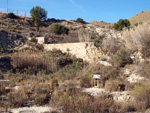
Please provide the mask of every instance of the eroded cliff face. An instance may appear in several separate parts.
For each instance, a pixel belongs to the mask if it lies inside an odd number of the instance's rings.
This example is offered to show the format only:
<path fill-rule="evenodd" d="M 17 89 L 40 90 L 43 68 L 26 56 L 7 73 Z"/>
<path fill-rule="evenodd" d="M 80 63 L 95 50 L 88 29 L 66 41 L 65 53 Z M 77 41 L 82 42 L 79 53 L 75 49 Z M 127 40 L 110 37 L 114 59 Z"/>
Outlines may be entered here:
<path fill-rule="evenodd" d="M 66 52 L 76 56 L 77 58 L 81 58 L 86 61 L 90 63 L 94 63 L 99 57 L 102 53 L 101 52 L 100 50 L 99 50 L 95 47 L 93 42 L 81 42 L 79 43 L 71 43 L 55 44 L 44 44 L 44 49 L 47 50 L 59 49 L 60 50 L 63 52 Z"/>

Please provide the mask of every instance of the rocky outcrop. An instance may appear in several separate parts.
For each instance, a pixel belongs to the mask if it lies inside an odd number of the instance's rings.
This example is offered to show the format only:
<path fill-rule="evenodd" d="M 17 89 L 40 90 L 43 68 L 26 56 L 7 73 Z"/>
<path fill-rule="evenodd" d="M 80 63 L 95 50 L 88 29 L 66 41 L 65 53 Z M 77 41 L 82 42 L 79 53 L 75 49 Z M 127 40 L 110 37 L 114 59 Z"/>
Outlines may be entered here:
<path fill-rule="evenodd" d="M 141 76 L 138 72 L 135 71 L 137 70 L 125 69 L 123 73 L 126 75 L 127 75 L 129 76 L 125 79 L 129 82 L 132 83 L 136 83 L 141 81 L 145 81 L 146 79 L 146 78 Z"/>
<path fill-rule="evenodd" d="M 121 31 L 117 31 L 112 29 L 100 28 L 96 28 L 96 32 L 100 35 L 105 35 L 106 38 L 118 38 L 123 39 L 122 32 Z"/>
<path fill-rule="evenodd" d="M 110 93 L 113 97 L 114 101 L 119 102 L 130 102 L 134 100 L 134 99 L 129 92 L 125 91 L 123 92 L 114 92 Z"/>
<path fill-rule="evenodd" d="M 42 106 L 36 107 L 38 106 L 34 106 L 30 107 L 26 107 L 18 108 L 10 109 L 11 112 L 16 113 L 43 113 L 57 111 L 58 113 L 61 111 L 56 109 L 56 108 L 49 107 L 47 106 Z"/>
<path fill-rule="evenodd" d="M 87 28 L 91 31 L 98 33 L 100 36 L 103 35 L 106 37 L 104 38 L 109 38 L 122 39 L 124 38 L 122 32 L 123 31 L 118 31 L 113 29 L 107 28 L 103 28 L 97 25 L 91 24 L 87 24 Z"/>
<path fill-rule="evenodd" d="M 133 72 L 127 79 L 127 81 L 129 81 L 131 83 L 136 83 L 140 81 L 145 81 L 146 79 L 146 78 L 141 76 L 138 74 Z"/>

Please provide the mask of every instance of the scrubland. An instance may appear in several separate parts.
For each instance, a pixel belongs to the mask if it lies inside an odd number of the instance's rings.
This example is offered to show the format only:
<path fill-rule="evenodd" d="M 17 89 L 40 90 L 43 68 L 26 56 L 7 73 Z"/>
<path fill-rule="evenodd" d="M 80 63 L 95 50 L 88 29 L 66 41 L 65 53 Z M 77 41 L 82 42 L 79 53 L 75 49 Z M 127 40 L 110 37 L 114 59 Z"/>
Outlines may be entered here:
<path fill-rule="evenodd" d="M 96 47 L 102 54 L 98 56 L 98 59 L 92 64 L 85 61 L 70 54 L 69 51 L 66 53 L 62 53 L 60 50 L 54 49 L 51 51 L 45 51 L 42 45 L 37 44 L 36 38 L 32 37 L 31 41 L 27 39 L 21 40 L 29 46 L 27 47 L 15 49 L 14 48 L 10 51 L 6 51 L 4 48 L 5 46 L 1 45 L 0 62 L 0 109 L 10 110 L 13 108 L 26 107 L 30 107 L 34 105 L 39 106 L 48 106 L 56 108 L 53 112 L 76 113 L 114 113 L 137 112 L 144 112 L 150 108 L 150 69 L 149 71 L 150 61 L 149 59 L 150 55 L 149 47 L 150 39 L 150 24 L 146 23 L 141 24 L 137 26 L 131 26 L 129 29 L 125 28 L 121 31 L 118 31 L 123 34 L 122 38 L 113 38 L 115 37 L 108 38 L 106 33 L 101 34 L 96 32 L 94 28 L 88 28 L 86 23 L 79 23 L 79 26 L 74 26 L 75 23 L 63 22 L 62 23 L 56 22 L 62 25 L 66 27 L 68 35 L 66 34 L 59 35 L 51 33 L 50 34 L 51 37 L 56 38 L 66 37 L 72 42 L 76 41 L 79 42 L 94 42 Z M 94 73 L 100 74 L 101 76 L 99 83 L 97 86 L 99 89 L 103 89 L 104 92 L 93 95 L 89 92 L 89 93 L 83 91 L 84 89 L 93 88 L 93 79 L 92 77 Z M 48 33 L 49 28 L 49 24 L 45 22 L 46 25 L 38 31 L 36 31 L 36 27 L 30 27 L 30 29 L 39 33 L 44 31 L 45 28 Z M 129 98 L 123 98 L 120 102 L 121 93 L 128 94 Z M 68 37 L 73 36 L 77 38 L 72 40 Z M 24 29 L 19 27 L 18 27 L 12 29 Z M 111 65 L 104 65 L 102 62 L 106 63 Z M 106 29 L 101 26 L 97 26 L 103 29 Z M 51 43 L 56 42 L 54 39 Z M 118 93 L 118 96 L 113 96 Z M 61 43 L 67 39 L 62 40 Z"/>

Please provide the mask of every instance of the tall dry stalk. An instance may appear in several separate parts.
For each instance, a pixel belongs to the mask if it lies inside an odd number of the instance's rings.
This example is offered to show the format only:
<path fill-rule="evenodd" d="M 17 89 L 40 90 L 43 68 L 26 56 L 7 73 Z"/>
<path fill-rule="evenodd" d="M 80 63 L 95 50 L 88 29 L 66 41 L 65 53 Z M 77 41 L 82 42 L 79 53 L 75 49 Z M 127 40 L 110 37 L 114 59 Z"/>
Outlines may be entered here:
<path fill-rule="evenodd" d="M 41 70 L 45 70 L 47 72 L 53 72 L 57 71 L 58 67 L 57 63 L 57 59 L 49 56 L 47 55 L 46 54 L 46 53 L 39 52 L 35 52 L 31 50 L 22 50 L 17 53 L 13 54 L 12 59 L 12 64 L 14 68 L 24 69 L 26 68 L 30 68 L 36 70 L 36 71 Z"/>

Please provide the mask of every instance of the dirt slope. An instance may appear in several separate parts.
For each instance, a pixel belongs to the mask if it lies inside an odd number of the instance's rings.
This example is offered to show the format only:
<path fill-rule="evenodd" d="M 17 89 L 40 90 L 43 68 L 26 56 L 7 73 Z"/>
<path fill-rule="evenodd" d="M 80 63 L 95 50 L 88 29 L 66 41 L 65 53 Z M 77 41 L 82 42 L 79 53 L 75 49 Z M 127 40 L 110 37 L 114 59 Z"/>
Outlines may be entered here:
<path fill-rule="evenodd" d="M 135 25 L 137 23 L 146 23 L 144 22 L 149 23 L 150 23 L 150 10 L 146 11 L 143 11 L 139 13 L 128 19 L 131 23 L 133 25 Z"/>

